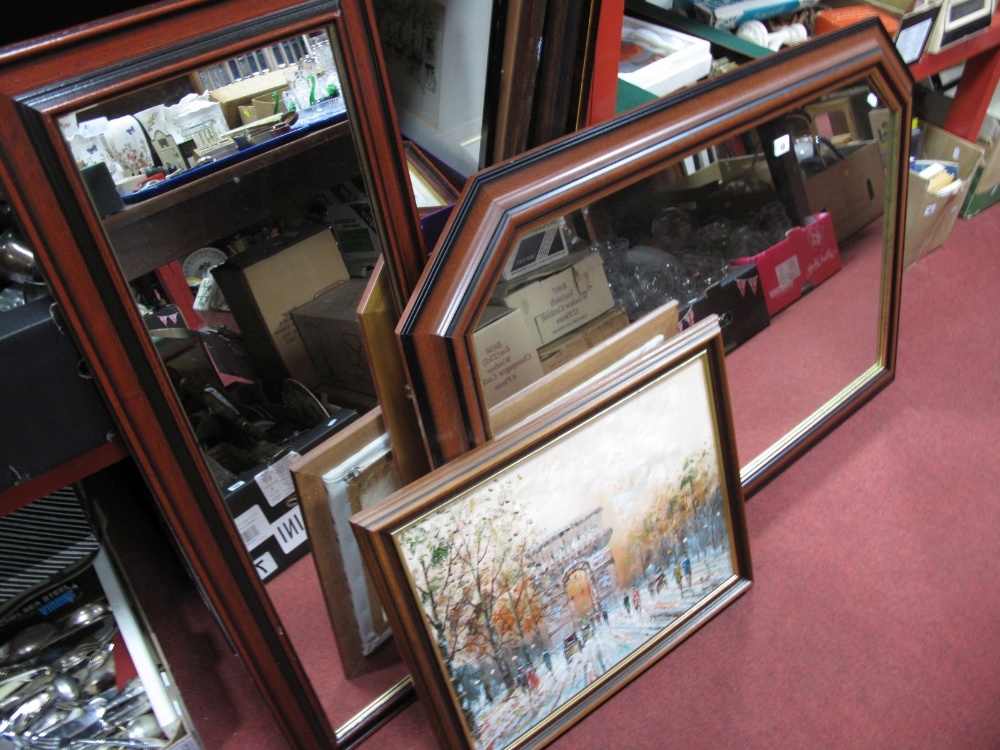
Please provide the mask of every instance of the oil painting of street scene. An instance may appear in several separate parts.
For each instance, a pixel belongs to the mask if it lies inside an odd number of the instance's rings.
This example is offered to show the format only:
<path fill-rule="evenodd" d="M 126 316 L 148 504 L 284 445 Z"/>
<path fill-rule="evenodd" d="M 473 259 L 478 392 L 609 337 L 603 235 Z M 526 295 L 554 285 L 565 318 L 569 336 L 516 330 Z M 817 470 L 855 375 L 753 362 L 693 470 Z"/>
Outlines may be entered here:
<path fill-rule="evenodd" d="M 703 358 L 696 358 L 568 433 L 398 531 L 396 539 L 430 633 L 450 681 L 473 748 L 504 748 L 585 692 L 598 679 L 624 665 L 640 648 L 670 633 L 671 626 L 734 575 L 735 564 L 714 423 Z"/>

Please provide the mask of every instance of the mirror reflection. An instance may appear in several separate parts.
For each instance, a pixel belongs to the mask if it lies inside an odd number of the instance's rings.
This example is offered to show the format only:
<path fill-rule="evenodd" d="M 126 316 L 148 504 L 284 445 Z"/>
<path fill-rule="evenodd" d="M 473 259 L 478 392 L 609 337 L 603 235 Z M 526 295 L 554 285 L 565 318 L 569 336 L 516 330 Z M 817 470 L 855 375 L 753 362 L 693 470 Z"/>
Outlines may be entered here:
<path fill-rule="evenodd" d="M 859 85 L 832 92 L 781 117 L 710 145 L 566 214 L 520 232 L 514 240 L 500 279 L 472 337 L 487 405 L 498 415 L 524 389 L 667 304 L 677 304 L 678 331 L 714 312 L 723 326 L 739 456 L 744 467 L 766 452 L 878 362 L 885 247 L 881 220 L 885 207 L 885 172 L 876 134 L 890 116 L 869 85 Z"/>
<path fill-rule="evenodd" d="M 382 250 L 374 208 L 368 197 L 335 60 L 335 36 L 322 29 L 244 52 L 161 83 L 80 109 L 60 120 L 63 137 L 75 160 L 134 299 L 217 486 L 334 728 L 350 726 L 371 711 L 406 675 L 390 643 L 372 652 L 372 668 L 348 671 L 339 662 L 333 631 L 315 627 L 327 617 L 289 467 L 293 460 L 375 409 L 378 400 L 355 313 Z"/>

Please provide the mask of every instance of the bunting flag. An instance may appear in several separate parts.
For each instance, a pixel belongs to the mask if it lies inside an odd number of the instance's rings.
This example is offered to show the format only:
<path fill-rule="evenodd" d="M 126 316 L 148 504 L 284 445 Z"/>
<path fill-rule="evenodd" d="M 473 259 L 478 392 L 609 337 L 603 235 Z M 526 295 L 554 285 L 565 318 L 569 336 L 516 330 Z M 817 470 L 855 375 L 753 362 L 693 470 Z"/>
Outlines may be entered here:
<path fill-rule="evenodd" d="M 172 326 L 176 326 L 178 319 L 179 313 L 176 312 L 170 315 L 165 315 L 157 316 L 164 327 Z"/>
<path fill-rule="evenodd" d="M 737 281 L 737 285 L 740 293 L 742 297 L 746 297 L 746 290 L 747 280 L 740 277 Z"/>
<path fill-rule="evenodd" d="M 750 284 L 752 292 L 756 295 L 759 282 L 759 276 L 754 276 L 749 279 Z"/>

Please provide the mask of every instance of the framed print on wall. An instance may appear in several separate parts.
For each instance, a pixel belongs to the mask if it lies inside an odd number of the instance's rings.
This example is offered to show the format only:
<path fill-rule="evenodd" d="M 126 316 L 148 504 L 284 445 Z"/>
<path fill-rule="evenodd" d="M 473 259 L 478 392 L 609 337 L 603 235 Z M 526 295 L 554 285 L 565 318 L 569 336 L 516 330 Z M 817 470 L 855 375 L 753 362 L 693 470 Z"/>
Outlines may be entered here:
<path fill-rule="evenodd" d="M 721 332 L 714 317 L 609 373 L 515 429 L 435 471 L 352 520 L 363 553 L 377 583 L 399 645 L 442 745 L 453 748 L 523 748 L 544 746 L 678 644 L 750 587 L 751 569 L 740 482 L 727 397 Z"/>

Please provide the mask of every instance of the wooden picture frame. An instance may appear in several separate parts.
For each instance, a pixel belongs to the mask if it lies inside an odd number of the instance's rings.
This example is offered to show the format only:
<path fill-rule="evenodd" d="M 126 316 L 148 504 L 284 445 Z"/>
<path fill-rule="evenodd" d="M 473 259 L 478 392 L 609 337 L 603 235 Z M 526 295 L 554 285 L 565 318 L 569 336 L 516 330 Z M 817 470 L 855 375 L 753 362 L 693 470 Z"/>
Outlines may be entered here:
<path fill-rule="evenodd" d="M 398 657 L 393 648 L 384 644 L 389 632 L 381 605 L 362 567 L 362 561 L 348 523 L 348 516 L 400 489 L 403 484 L 394 463 L 387 431 L 380 409 L 376 408 L 361 417 L 353 424 L 295 461 L 291 468 L 307 531 L 312 542 L 312 554 L 334 631 L 342 669 L 348 679 L 388 664 Z"/>
<path fill-rule="evenodd" d="M 423 216 L 454 204 L 459 194 L 458 188 L 450 183 L 446 177 L 421 148 L 411 141 L 404 141 L 403 147 L 418 212 Z"/>
<path fill-rule="evenodd" d="M 679 325 L 678 304 L 674 301 L 659 308 L 631 326 L 593 347 L 582 356 L 560 366 L 543 378 L 531 384 L 511 398 L 504 400 L 491 409 L 490 416 L 494 434 L 499 435 L 512 429 L 551 403 L 574 391 L 612 367 L 641 354 L 651 346 L 658 346 L 677 333 Z"/>
<path fill-rule="evenodd" d="M 682 641 L 750 587 L 751 564 L 726 386 L 723 343 L 717 320 L 713 318 L 609 373 L 520 427 L 417 481 L 377 506 L 351 518 L 362 549 L 388 610 L 394 633 L 442 745 L 451 748 L 529 748 L 547 744 Z M 582 688 L 572 687 L 574 669 L 593 676 Z"/>

